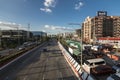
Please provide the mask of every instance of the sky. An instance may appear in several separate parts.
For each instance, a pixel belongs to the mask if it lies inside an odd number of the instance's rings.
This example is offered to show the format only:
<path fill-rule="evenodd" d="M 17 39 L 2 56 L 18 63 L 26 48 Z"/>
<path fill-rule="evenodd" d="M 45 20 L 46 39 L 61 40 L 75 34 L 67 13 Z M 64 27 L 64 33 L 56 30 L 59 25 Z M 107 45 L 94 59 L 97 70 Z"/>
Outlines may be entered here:
<path fill-rule="evenodd" d="M 99 11 L 107 11 L 108 13 L 108 15 L 116 16 L 120 16 L 120 0 L 0 0 L 0 29 L 17 29 L 16 26 L 20 28 L 18 29 L 24 29 L 28 30 L 28 24 L 30 24 L 30 30 L 33 31 L 43 31 L 49 33 L 54 33 L 71 32 L 77 29 L 81 28 L 81 23 L 84 21 L 87 16 L 93 17 L 96 16 L 96 12 Z M 68 25 L 71 23 L 80 24 L 80 25 Z M 11 27 L 12 26 L 14 27 Z"/>

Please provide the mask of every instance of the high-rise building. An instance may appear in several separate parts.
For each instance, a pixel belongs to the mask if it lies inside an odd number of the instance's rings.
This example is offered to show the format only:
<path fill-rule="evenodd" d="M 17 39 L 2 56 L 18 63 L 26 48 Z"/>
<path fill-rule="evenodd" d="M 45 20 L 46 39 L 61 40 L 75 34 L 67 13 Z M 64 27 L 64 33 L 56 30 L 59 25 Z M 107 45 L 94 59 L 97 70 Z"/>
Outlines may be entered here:
<path fill-rule="evenodd" d="M 83 38 L 87 38 L 87 40 L 90 40 L 88 41 L 93 40 L 94 40 L 100 37 L 120 37 L 120 16 L 108 16 L 106 11 L 98 11 L 97 14 L 98 15 L 92 18 L 87 17 L 83 23 L 83 36 L 84 34 Z"/>
<path fill-rule="evenodd" d="M 92 18 L 93 26 L 92 32 L 96 33 L 92 36 L 98 37 L 96 38 L 101 37 L 105 37 L 109 36 L 112 37 L 113 35 L 113 20 L 111 16 L 107 16 L 107 12 L 105 11 L 98 11 L 97 16 L 96 16 Z"/>
<path fill-rule="evenodd" d="M 90 42 L 91 38 L 91 20 L 92 18 L 88 16 L 85 20 L 82 25 L 82 31 L 83 35 L 82 33 L 83 41 Z"/>
<path fill-rule="evenodd" d="M 111 16 L 113 20 L 113 36 L 116 37 L 120 37 L 120 16 Z"/>

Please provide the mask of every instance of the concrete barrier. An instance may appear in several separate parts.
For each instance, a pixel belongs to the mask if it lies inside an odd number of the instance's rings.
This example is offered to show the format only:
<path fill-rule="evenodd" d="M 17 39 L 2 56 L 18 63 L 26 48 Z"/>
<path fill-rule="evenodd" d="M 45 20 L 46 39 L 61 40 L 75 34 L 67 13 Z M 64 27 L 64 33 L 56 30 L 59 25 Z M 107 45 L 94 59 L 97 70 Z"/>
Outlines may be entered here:
<path fill-rule="evenodd" d="M 77 71 L 81 70 L 80 69 L 80 65 L 78 64 L 76 68 Z"/>
<path fill-rule="evenodd" d="M 68 50 L 65 50 L 63 46 L 62 47 L 61 43 L 58 42 L 59 46 L 59 47 L 61 50 L 66 60 L 69 64 L 72 69 L 78 78 L 78 80 L 94 80 L 87 72 L 83 70 L 83 68 L 79 65 L 81 64 L 77 64 L 79 63 L 69 54 L 70 53 L 66 51 Z"/>
<path fill-rule="evenodd" d="M 78 63 L 76 62 L 75 61 L 74 67 L 76 68 L 77 67 Z M 76 70 L 77 70 L 78 69 L 76 69 Z"/>
<path fill-rule="evenodd" d="M 82 80 L 82 77 L 81 79 L 77 71 L 74 66 L 74 64 L 77 62 L 73 59 L 75 58 L 71 58 L 73 57 L 66 51 L 62 45 L 58 42 L 59 46 L 59 47 L 61 50 L 66 60 L 69 64 L 70 65 L 72 70 L 73 70 L 75 74 L 78 78 L 78 80 Z M 70 57 L 69 58 L 69 56 L 70 56 Z"/>

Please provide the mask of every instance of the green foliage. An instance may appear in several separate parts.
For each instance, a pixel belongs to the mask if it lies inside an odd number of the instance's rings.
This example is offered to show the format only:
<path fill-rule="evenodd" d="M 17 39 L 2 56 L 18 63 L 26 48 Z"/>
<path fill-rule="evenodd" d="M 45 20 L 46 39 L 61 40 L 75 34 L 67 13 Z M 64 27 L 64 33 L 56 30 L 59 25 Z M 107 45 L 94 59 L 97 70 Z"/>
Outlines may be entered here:
<path fill-rule="evenodd" d="M 61 38 L 60 41 L 60 43 L 65 47 L 63 48 L 68 49 L 68 45 L 65 40 Z"/>

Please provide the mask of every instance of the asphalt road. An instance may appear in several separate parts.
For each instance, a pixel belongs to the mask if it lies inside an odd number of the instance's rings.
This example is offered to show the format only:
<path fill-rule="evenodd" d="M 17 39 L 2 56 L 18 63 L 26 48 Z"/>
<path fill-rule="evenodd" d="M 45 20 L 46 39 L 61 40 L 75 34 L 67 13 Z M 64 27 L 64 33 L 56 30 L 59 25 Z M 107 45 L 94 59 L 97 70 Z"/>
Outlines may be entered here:
<path fill-rule="evenodd" d="M 30 54 L 32 55 L 30 55 L 25 59 L 21 62 L 17 62 L 13 67 L 6 71 L 0 74 L 0 80 L 77 80 L 76 76 L 75 75 L 70 67 L 64 58 L 64 56 L 62 55 L 57 43 L 57 41 L 53 40 L 51 41 L 43 47 L 41 47 L 35 51 Z M 48 51 L 43 51 L 44 48 L 48 49 L 46 50 Z"/>

